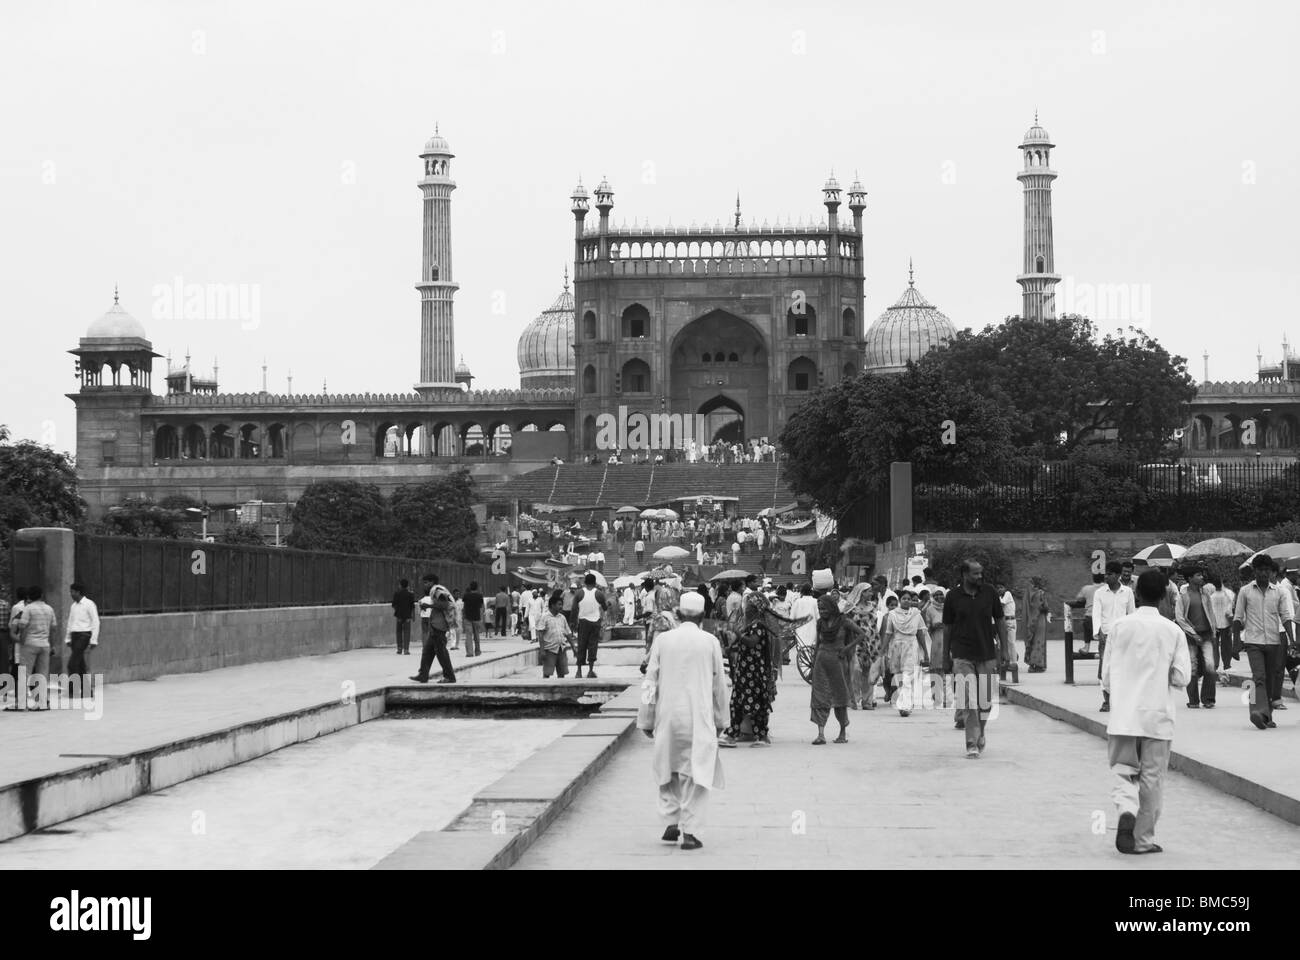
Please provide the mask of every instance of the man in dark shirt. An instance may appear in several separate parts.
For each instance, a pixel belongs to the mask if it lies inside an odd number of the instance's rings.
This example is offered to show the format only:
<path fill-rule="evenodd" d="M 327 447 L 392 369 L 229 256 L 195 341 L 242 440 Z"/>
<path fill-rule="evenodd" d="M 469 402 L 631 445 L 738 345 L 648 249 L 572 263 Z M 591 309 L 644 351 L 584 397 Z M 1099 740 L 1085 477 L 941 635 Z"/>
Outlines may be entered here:
<path fill-rule="evenodd" d="M 467 628 L 465 632 L 465 648 L 467 658 L 478 657 L 481 653 L 480 643 L 484 627 L 483 617 L 484 605 L 484 598 L 479 589 L 477 581 L 471 581 L 468 588 L 463 597 L 463 617 Z"/>
<path fill-rule="evenodd" d="M 507 636 L 511 620 L 511 596 L 505 585 L 502 585 L 495 597 L 495 627 L 497 634 L 501 637 Z"/>
<path fill-rule="evenodd" d="M 411 634 L 411 626 L 415 605 L 415 596 L 409 589 L 409 581 L 402 578 L 399 582 L 399 588 L 393 596 L 392 605 L 396 622 L 396 642 L 398 655 L 409 654 L 409 650 Z"/>
<path fill-rule="evenodd" d="M 981 756 L 986 744 L 986 725 L 994 700 L 998 671 L 998 652 L 1006 644 L 1006 629 L 1001 602 L 994 588 L 984 583 L 982 565 L 975 560 L 966 560 L 960 565 L 961 584 L 946 594 L 942 616 L 953 664 L 957 710 L 956 726 L 965 732 L 967 758 L 975 759 Z"/>

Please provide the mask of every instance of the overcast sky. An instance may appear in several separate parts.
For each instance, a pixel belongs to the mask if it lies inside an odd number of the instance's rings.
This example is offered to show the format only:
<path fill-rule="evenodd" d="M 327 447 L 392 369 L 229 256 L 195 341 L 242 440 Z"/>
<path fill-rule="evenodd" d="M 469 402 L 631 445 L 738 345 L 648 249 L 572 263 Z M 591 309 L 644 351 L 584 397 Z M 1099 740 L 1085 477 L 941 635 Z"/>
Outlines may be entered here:
<path fill-rule="evenodd" d="M 866 188 L 866 317 L 873 320 L 906 289 L 908 257 L 915 258 L 917 287 L 960 327 L 982 328 L 1020 310 L 1022 202 L 1018 145 L 1036 110 L 1054 140 L 1056 265 L 1067 308 L 1103 288 L 1131 290 L 1127 316 L 1094 316 L 1108 326 L 1137 321 L 1202 375 L 1202 351 L 1209 349 L 1211 379 L 1253 379 L 1257 343 L 1272 360 L 1296 325 L 1300 135 L 1287 107 L 1297 87 L 1298 6 L 1281 2 L 885 3 L 658 2 L 654 3 L 147 2 L 71 3 L 17 1 L 0 6 L 0 97 L 5 125 L 0 163 L 0 256 L 6 312 L 0 416 L 19 435 L 74 449 L 73 358 L 66 353 L 111 303 L 114 282 L 161 354 L 192 352 L 200 372 L 219 356 L 222 391 L 259 390 L 265 357 L 272 391 L 319 392 L 408 392 L 419 376 L 420 149 L 437 122 L 453 149 L 456 342 L 482 386 L 518 386 L 516 336 L 557 295 L 573 251 L 568 197 L 579 174 L 590 189 L 605 175 L 615 189 L 614 221 L 726 222 L 739 189 L 747 221 L 822 216 L 820 188 L 832 166 L 845 187 L 857 170 Z M 182 283 L 243 285 L 258 298 L 256 320 L 160 318 L 156 288 Z"/>

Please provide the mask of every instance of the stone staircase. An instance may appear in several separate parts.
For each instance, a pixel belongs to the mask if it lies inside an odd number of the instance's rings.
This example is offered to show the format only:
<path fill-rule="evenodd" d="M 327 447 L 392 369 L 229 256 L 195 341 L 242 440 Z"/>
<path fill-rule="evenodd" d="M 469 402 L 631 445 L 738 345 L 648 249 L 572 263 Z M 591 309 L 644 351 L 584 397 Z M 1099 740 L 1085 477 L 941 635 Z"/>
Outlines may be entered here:
<path fill-rule="evenodd" d="M 734 464 L 666 464 L 608 465 L 567 464 L 542 468 L 482 489 L 484 497 L 493 500 L 519 500 L 524 505 L 552 504 L 590 508 L 605 508 L 663 506 L 680 497 L 709 495 L 739 497 L 739 514 L 752 517 L 765 508 L 783 506 L 794 501 L 794 496 L 780 480 L 780 463 Z"/>

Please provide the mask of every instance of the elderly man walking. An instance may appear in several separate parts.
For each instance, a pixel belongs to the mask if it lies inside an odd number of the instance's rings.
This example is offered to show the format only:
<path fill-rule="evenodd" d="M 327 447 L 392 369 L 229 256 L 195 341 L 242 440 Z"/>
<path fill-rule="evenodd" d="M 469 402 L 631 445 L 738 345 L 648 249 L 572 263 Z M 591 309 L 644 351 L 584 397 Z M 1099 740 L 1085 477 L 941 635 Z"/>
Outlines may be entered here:
<path fill-rule="evenodd" d="M 654 743 L 653 770 L 659 790 L 658 810 L 667 825 L 662 840 L 676 843 L 680 838 L 682 850 L 699 849 L 702 845 L 695 832 L 703 820 L 710 790 L 724 788 L 724 779 L 718 751 L 718 735 L 728 722 L 728 697 L 720 646 L 716 638 L 700 629 L 705 601 L 699 593 L 683 593 L 676 611 L 682 625 L 656 635 L 649 655 L 637 725 Z"/>
<path fill-rule="evenodd" d="M 1182 629 L 1161 615 L 1158 608 L 1165 595 L 1165 579 L 1158 571 L 1148 571 L 1137 578 L 1137 610 L 1111 621 L 1102 660 L 1102 684 L 1112 703 L 1107 729 L 1109 764 L 1118 779 L 1112 795 L 1120 815 L 1116 839 L 1116 849 L 1125 854 L 1159 853 L 1163 849 L 1154 842 L 1154 830 L 1162 809 L 1163 786 L 1171 752 L 1175 715 L 1175 690 L 1187 687 L 1191 674 L 1189 647 Z"/>

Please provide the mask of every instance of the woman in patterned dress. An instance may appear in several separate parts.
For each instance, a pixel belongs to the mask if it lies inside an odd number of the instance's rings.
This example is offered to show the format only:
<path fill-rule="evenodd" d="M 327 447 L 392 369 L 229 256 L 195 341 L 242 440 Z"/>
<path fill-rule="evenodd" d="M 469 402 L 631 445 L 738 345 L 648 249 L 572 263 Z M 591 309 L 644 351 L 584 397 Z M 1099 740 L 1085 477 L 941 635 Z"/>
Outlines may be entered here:
<path fill-rule="evenodd" d="M 857 626 L 840 611 L 838 596 L 832 593 L 818 599 L 819 619 L 817 625 L 817 649 L 812 673 L 811 718 L 818 730 L 814 745 L 825 745 L 824 727 L 833 709 L 841 729 L 835 743 L 847 743 L 849 684 L 849 671 L 847 662 L 863 639 L 863 635 Z"/>
<path fill-rule="evenodd" d="M 640 669 L 642 674 L 646 673 L 648 667 L 651 647 L 655 636 L 659 633 L 674 629 L 680 625 L 676 612 L 679 600 L 679 591 L 661 582 L 656 587 L 654 595 L 654 612 L 650 615 L 647 627 L 646 654 Z"/>
<path fill-rule="evenodd" d="M 747 595 L 737 613 L 719 630 L 720 638 L 728 652 L 732 680 L 731 723 L 719 740 L 720 746 L 735 747 L 740 741 L 752 742 L 755 746 L 771 744 L 768 722 L 775 696 L 782 655 L 789 635 L 803 620 L 795 621 L 772 612 L 766 597 L 756 591 Z M 746 720 L 752 732 L 745 732 Z"/>

